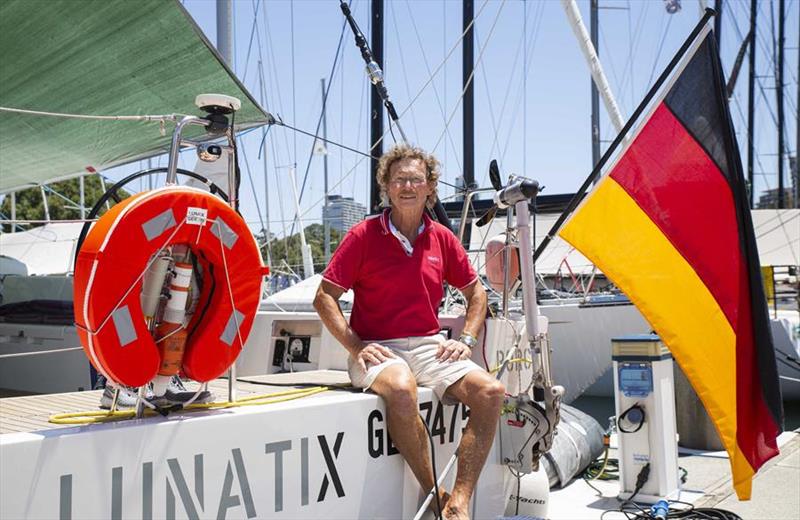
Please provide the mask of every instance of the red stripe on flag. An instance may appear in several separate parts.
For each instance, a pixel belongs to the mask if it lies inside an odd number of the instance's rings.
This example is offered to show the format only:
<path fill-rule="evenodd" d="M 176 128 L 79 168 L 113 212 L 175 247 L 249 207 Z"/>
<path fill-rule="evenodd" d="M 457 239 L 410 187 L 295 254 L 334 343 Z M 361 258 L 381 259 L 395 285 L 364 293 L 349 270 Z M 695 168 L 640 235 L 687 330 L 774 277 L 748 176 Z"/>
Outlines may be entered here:
<path fill-rule="evenodd" d="M 776 424 L 762 393 L 763 384 L 757 358 L 756 348 L 773 348 L 772 344 L 758 345 L 754 342 L 753 319 L 751 306 L 748 267 L 742 261 L 738 275 L 739 284 L 745 294 L 739 299 L 738 321 L 734 328 L 736 332 L 736 388 L 737 410 L 737 443 L 741 451 L 754 470 L 758 470 L 765 462 L 779 453 L 776 440 L 781 430 L 781 425 Z"/>
<path fill-rule="evenodd" d="M 692 267 L 708 288 L 736 334 L 737 408 L 737 443 L 754 470 L 777 453 L 774 439 L 778 430 L 760 391 L 762 387 L 755 352 L 747 265 L 743 257 L 732 191 L 725 177 L 705 151 L 663 103 L 656 110 L 610 175 L 630 195 Z"/>
<path fill-rule="evenodd" d="M 661 230 L 702 279 L 720 306 L 732 327 L 736 332 L 739 294 L 738 287 L 740 256 L 738 227 L 730 188 L 725 178 L 714 163 L 662 102 L 611 173 L 611 177 L 619 183 Z"/>

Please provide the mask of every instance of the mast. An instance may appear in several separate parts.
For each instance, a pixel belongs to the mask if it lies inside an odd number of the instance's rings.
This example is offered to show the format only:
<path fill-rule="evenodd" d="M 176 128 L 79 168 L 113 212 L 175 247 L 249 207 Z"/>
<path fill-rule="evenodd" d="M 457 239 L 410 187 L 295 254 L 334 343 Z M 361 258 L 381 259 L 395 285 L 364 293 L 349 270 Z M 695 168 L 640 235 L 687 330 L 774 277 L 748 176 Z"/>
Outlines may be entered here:
<path fill-rule="evenodd" d="M 783 97 L 784 91 L 784 82 L 783 78 L 784 72 L 784 49 L 785 37 L 784 33 L 785 17 L 785 9 L 784 0 L 779 0 L 778 27 L 778 51 L 776 67 L 776 84 L 778 128 L 778 208 L 782 210 L 785 206 L 784 187 L 784 170 L 783 166 L 784 142 L 784 101 Z"/>
<path fill-rule="evenodd" d="M 271 245 L 271 232 L 270 215 L 269 194 L 268 171 L 268 167 L 266 147 L 266 128 L 262 126 L 262 139 L 263 151 L 261 149 L 264 178 L 265 208 L 265 219 L 266 229 L 264 230 L 265 238 L 265 247 L 267 258 L 267 264 L 271 272 L 272 270 Z M 266 106 L 266 97 L 263 76 L 263 64 L 260 59 L 258 63 L 259 78 L 260 99 L 262 106 Z"/>
<path fill-rule="evenodd" d="M 323 154 L 324 180 L 324 201 L 323 216 L 328 217 L 329 194 L 328 175 L 328 155 L 326 149 Z M 331 251 L 330 250 L 330 223 L 328 218 L 323 218 L 324 236 L 324 258 L 326 266 L 330 260 Z M 323 106 L 322 117 L 322 135 L 324 142 L 327 142 L 326 104 L 325 94 L 326 90 L 326 82 L 325 78 L 321 78 L 322 108 Z"/>
<path fill-rule="evenodd" d="M 714 20 L 714 34 L 718 50 L 720 49 L 721 39 L 721 33 L 722 13 L 724 0 L 715 0 L 715 8 L 716 14 Z"/>
<path fill-rule="evenodd" d="M 16 210 L 16 192 L 12 192 L 10 195 L 10 201 L 11 221 L 15 221 L 17 217 Z M 16 225 L 11 225 L 10 228 L 10 232 L 14 232 L 16 228 Z"/>
<path fill-rule="evenodd" d="M 589 68 L 593 79 L 602 97 L 605 106 L 616 132 L 620 132 L 625 123 L 618 106 L 611 91 L 611 89 L 601 65 L 594 46 L 583 22 L 579 9 L 575 0 L 561 0 L 562 5 Z"/>
<path fill-rule="evenodd" d="M 233 52 L 233 13 L 232 0 L 217 0 L 216 7 L 217 50 L 225 61 L 229 68 L 233 71 L 233 61 L 232 56 Z"/>
<path fill-rule="evenodd" d="M 372 89 L 370 101 L 371 108 L 370 113 L 370 142 L 371 146 L 370 153 L 371 176 L 370 183 L 370 204 L 369 209 L 371 213 L 378 212 L 380 205 L 380 190 L 376 177 L 379 158 L 383 153 L 382 137 L 384 132 L 383 119 L 383 101 L 376 89 Z M 384 39 L 383 23 L 384 19 L 384 0 L 371 0 L 371 42 L 370 47 L 374 61 L 383 69 Z"/>
<path fill-rule="evenodd" d="M 474 33 L 473 29 L 474 7 L 474 0 L 463 0 L 462 7 L 462 29 L 465 33 L 462 44 L 462 87 L 464 91 L 463 102 L 463 129 L 462 140 L 463 162 L 463 177 L 464 187 L 471 187 L 474 183 L 474 94 L 472 78 L 474 67 Z M 471 224 L 466 225 L 463 240 L 464 247 L 468 249 L 471 237 Z M 469 224 L 471 219 L 467 219 L 467 224 Z"/>
<path fill-rule="evenodd" d="M 591 129 L 592 151 L 592 168 L 596 165 L 600 158 L 600 138 L 599 115 L 599 94 L 594 81 L 590 79 L 591 89 Z M 599 31 L 598 10 L 598 0 L 591 0 L 590 5 L 590 23 L 591 41 L 594 48 L 598 48 Z"/>
<path fill-rule="evenodd" d="M 749 202 L 750 208 L 753 208 L 754 198 L 754 128 L 755 124 L 754 115 L 755 93 L 756 44 L 756 34 L 757 26 L 756 22 L 757 10 L 757 0 L 751 0 L 750 9 L 750 31 L 749 54 L 748 98 L 747 151 L 747 169 L 749 192 Z"/>
<path fill-rule="evenodd" d="M 797 74 L 799 79 L 797 85 L 796 120 L 796 137 L 795 156 L 794 181 L 795 195 L 794 204 L 795 208 L 800 208 L 800 31 L 798 31 L 798 63 Z"/>
<path fill-rule="evenodd" d="M 303 266 L 303 279 L 306 279 L 314 275 L 313 262 L 311 249 L 306 240 L 301 214 L 296 182 L 295 169 L 293 165 L 288 167 L 294 202 L 297 221 L 300 229 L 299 233 L 301 242 L 301 254 Z"/>

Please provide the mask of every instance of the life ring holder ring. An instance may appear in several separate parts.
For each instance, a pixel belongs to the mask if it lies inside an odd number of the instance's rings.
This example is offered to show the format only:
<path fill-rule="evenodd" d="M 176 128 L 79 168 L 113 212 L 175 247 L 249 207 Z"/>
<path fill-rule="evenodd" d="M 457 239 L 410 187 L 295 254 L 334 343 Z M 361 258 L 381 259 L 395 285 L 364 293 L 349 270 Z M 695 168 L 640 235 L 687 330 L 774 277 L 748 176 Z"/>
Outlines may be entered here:
<path fill-rule="evenodd" d="M 122 179 L 114 184 L 105 191 L 90 210 L 87 215 L 76 244 L 76 252 L 73 264 L 73 270 L 77 262 L 77 253 L 80 249 L 88 233 L 92 223 L 97 217 L 104 205 L 107 204 L 109 199 L 113 199 L 115 204 L 123 201 L 116 195 L 119 190 L 131 182 L 144 176 L 168 172 L 168 167 L 157 167 L 138 171 Z M 217 195 L 226 202 L 230 202 L 227 193 L 216 184 L 205 177 L 192 171 L 178 168 L 176 173 L 189 177 L 205 184 L 211 193 Z"/>
<path fill-rule="evenodd" d="M 143 274 L 158 252 L 173 244 L 187 244 L 207 268 L 206 275 L 215 283 L 205 284 L 200 297 L 209 311 L 194 316 L 187 327 L 190 331 L 182 366 L 182 373 L 195 380 L 205 382 L 218 377 L 234 362 L 242 348 L 252 325 L 259 302 L 262 277 L 266 272 L 255 240 L 243 219 L 218 197 L 200 189 L 176 186 L 169 186 L 134 195 L 115 205 L 99 219 L 87 234 L 76 259 L 74 291 L 75 321 L 82 344 L 93 365 L 112 382 L 134 387 L 144 385 L 156 375 L 161 357 L 143 318 L 139 297 Z M 212 292 L 209 287 L 220 288 Z"/>

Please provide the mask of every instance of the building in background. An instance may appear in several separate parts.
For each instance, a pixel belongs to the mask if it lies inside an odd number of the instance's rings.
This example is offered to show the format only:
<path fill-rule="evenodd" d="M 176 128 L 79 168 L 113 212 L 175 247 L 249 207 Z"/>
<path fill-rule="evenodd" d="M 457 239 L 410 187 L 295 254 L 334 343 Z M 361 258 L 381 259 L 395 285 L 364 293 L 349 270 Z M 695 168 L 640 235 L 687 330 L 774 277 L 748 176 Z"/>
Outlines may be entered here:
<path fill-rule="evenodd" d="M 328 206 L 323 208 L 323 222 L 329 225 L 331 229 L 335 229 L 343 234 L 356 224 L 363 220 L 367 212 L 365 206 L 350 197 L 345 197 L 338 195 L 328 195 Z"/>

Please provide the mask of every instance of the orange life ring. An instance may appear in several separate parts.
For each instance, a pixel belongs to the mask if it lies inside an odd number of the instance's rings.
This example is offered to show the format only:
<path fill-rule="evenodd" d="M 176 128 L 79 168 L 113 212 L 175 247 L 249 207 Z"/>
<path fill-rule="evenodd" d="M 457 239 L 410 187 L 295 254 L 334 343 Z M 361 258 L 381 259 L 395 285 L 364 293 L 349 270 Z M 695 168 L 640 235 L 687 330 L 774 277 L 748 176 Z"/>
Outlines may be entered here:
<path fill-rule="evenodd" d="M 205 382 L 220 376 L 236 360 L 251 329 L 259 302 L 262 277 L 267 272 L 255 241 L 244 220 L 222 200 L 204 191 L 189 187 L 170 186 L 134 195 L 114 206 L 94 224 L 78 254 L 74 277 L 74 311 L 79 336 L 87 355 L 96 368 L 112 381 L 136 388 L 151 381 L 160 367 L 160 354 L 143 316 L 140 299 L 143 273 L 154 254 L 171 244 L 187 244 L 203 270 L 203 285 L 196 312 L 187 327 L 189 333 L 182 365 L 182 373 L 196 381 Z"/>

